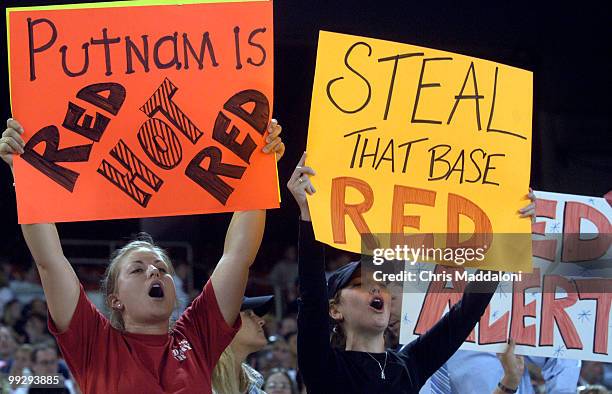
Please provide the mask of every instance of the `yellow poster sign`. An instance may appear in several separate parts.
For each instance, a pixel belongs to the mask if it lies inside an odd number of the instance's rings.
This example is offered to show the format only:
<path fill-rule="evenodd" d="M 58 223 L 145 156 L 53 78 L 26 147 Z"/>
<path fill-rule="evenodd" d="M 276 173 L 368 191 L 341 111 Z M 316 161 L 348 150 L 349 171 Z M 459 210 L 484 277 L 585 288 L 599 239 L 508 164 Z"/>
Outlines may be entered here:
<path fill-rule="evenodd" d="M 529 187 L 532 113 L 532 72 L 489 61 L 433 49 L 369 38 L 326 32 L 320 32 L 307 145 L 307 164 L 318 172 L 312 180 L 318 192 L 308 199 L 317 240 L 339 248 L 355 252 L 362 252 L 408 244 L 414 247 L 444 247 L 456 250 L 472 246 L 484 248 L 485 260 L 470 258 L 466 265 L 513 271 L 531 271 L 530 220 L 519 216 L 517 211 L 528 203 L 526 196 Z"/>

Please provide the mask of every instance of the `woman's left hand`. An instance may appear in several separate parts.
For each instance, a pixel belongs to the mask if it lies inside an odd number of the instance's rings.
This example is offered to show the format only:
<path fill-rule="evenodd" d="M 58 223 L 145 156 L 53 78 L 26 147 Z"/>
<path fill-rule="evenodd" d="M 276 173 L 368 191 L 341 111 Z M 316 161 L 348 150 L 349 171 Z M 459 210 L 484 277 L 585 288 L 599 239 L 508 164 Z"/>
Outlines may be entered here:
<path fill-rule="evenodd" d="M 535 220 L 536 208 L 536 198 L 534 193 L 532 189 L 530 187 L 527 196 L 531 201 L 532 202 L 528 205 L 519 210 L 520 217 L 531 217 L 532 222 L 536 221 Z"/>
<path fill-rule="evenodd" d="M 277 119 L 272 119 L 268 126 L 268 134 L 266 137 L 266 145 L 263 147 L 262 152 L 267 154 L 270 153 L 275 153 L 277 162 L 281 159 L 285 152 L 285 146 L 281 139 L 280 135 L 282 128 L 278 123 Z"/>

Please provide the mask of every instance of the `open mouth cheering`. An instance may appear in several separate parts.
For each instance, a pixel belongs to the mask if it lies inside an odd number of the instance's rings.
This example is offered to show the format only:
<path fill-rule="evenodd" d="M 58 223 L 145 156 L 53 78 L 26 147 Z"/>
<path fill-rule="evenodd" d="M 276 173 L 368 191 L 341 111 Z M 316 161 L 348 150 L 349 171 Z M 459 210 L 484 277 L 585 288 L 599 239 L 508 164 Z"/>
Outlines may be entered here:
<path fill-rule="evenodd" d="M 378 311 L 382 311 L 384 307 L 384 300 L 380 297 L 374 297 L 370 303 L 370 306 Z"/>
<path fill-rule="evenodd" d="M 164 296 L 164 292 L 163 288 L 160 283 L 157 282 L 152 284 L 148 293 L 150 297 L 155 298 L 163 298 Z"/>

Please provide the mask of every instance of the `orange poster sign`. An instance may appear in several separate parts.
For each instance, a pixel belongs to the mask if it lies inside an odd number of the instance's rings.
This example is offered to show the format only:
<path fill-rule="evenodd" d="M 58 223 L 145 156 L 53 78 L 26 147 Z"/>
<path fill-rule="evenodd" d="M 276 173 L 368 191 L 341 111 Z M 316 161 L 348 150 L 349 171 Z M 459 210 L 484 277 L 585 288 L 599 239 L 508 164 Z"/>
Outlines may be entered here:
<path fill-rule="evenodd" d="M 25 153 L 14 161 L 19 223 L 31 223 L 164 216 L 278 207 L 278 183 L 273 156 L 262 153 L 273 100 L 273 30 L 271 1 L 216 2 L 140 1 L 87 5 L 7 9 L 12 114 L 24 126 Z"/>

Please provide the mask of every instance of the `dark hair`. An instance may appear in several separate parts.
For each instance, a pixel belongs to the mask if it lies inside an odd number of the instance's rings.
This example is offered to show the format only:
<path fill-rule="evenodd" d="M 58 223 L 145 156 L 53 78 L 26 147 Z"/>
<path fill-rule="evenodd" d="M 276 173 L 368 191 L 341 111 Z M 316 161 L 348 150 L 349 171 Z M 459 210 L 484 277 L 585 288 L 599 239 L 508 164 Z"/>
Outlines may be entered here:
<path fill-rule="evenodd" d="M 31 319 L 36 319 L 44 323 L 48 322 L 47 321 L 47 317 L 37 312 L 31 312 L 27 314 L 26 322 L 27 321 Z"/>
<path fill-rule="evenodd" d="M 50 350 L 54 350 L 57 355 L 57 349 L 55 345 L 47 342 L 43 342 L 33 347 L 30 355 L 31 357 L 31 362 L 33 363 L 37 363 L 37 356 L 40 351 Z"/>
<path fill-rule="evenodd" d="M 335 320 L 330 317 L 332 321 L 332 331 L 330 341 L 332 346 L 344 350 L 346 347 L 346 335 L 340 321 Z M 335 304 L 340 304 L 340 297 L 342 290 L 339 290 L 334 296 L 334 298 L 329 301 L 330 305 Z"/>
<path fill-rule="evenodd" d="M 7 277 L 4 272 L 0 270 L 0 288 L 7 287 L 9 286 L 9 282 Z"/>

